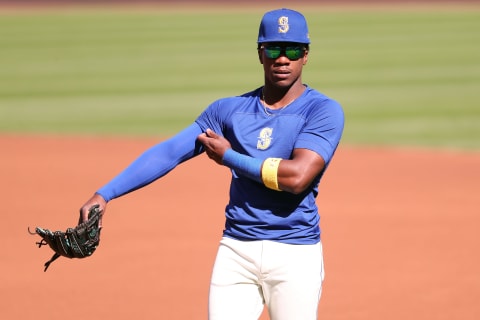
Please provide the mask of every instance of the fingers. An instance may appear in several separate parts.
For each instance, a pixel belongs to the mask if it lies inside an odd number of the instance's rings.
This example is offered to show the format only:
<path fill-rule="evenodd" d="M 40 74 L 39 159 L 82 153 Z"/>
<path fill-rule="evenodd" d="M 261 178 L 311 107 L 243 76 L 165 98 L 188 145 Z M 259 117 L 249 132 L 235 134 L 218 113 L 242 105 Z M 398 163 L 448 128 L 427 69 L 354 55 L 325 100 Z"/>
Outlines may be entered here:
<path fill-rule="evenodd" d="M 205 131 L 205 133 L 208 137 L 216 139 L 216 138 L 220 138 L 219 137 L 214 131 L 209 128 Z"/>
<path fill-rule="evenodd" d="M 214 139 L 219 137 L 214 131 L 208 128 L 209 129 L 206 129 L 204 133 L 200 134 L 197 138 L 198 140 L 204 144 L 207 142 L 209 138 L 214 138 Z"/>
<path fill-rule="evenodd" d="M 223 155 L 227 149 L 231 147 L 230 142 L 222 136 L 217 134 L 209 128 L 204 131 L 205 132 L 198 136 L 198 140 L 203 144 L 206 153 L 209 158 L 213 160 L 221 166 L 222 162 Z"/>
<path fill-rule="evenodd" d="M 78 222 L 79 224 L 83 222 L 88 220 L 88 216 L 90 208 L 95 205 L 98 205 L 100 210 L 103 212 L 102 217 L 105 212 L 107 203 L 106 202 L 101 195 L 97 194 L 94 194 L 80 209 L 79 221 Z M 101 219 L 100 221 L 100 226 L 101 224 Z"/>

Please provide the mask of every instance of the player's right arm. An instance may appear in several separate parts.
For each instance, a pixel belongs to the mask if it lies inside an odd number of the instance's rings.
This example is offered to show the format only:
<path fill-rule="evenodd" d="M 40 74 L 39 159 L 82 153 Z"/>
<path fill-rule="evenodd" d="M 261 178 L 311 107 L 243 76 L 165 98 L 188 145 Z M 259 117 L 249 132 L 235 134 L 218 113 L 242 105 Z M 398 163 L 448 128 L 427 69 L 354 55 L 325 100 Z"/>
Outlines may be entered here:
<path fill-rule="evenodd" d="M 105 212 L 107 203 L 103 197 L 97 193 L 95 193 L 80 209 L 80 215 L 78 223 L 80 224 L 81 223 L 88 220 L 88 216 L 89 210 L 93 205 L 98 205 L 100 210 L 103 212 L 102 216 Z M 102 221 L 100 217 L 100 221 L 99 226 L 100 228 L 102 225 Z"/>
<path fill-rule="evenodd" d="M 95 193 L 80 209 L 80 222 L 87 220 L 88 208 L 95 204 L 100 205 L 100 209 L 105 210 L 106 204 L 111 200 L 119 197 L 143 187 L 149 184 L 165 175 L 181 163 L 197 155 L 202 152 L 201 144 L 197 142 L 197 136 L 201 134 L 202 130 L 195 122 L 171 138 L 159 143 L 147 150 L 119 174 Z"/>

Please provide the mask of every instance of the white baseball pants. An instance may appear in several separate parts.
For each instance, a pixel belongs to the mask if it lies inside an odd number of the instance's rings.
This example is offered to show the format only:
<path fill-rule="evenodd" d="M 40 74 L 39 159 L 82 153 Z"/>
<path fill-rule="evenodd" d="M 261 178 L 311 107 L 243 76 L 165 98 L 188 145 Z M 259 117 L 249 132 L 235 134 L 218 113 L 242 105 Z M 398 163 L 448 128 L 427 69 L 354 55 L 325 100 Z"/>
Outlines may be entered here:
<path fill-rule="evenodd" d="M 220 243 L 212 274 L 209 297 L 209 320 L 257 320 L 261 314 L 266 304 L 271 320 L 317 320 L 318 306 L 322 290 L 322 282 L 324 278 L 323 252 L 321 242 L 314 245 L 293 245 L 270 241 L 240 241 L 224 237 Z"/>

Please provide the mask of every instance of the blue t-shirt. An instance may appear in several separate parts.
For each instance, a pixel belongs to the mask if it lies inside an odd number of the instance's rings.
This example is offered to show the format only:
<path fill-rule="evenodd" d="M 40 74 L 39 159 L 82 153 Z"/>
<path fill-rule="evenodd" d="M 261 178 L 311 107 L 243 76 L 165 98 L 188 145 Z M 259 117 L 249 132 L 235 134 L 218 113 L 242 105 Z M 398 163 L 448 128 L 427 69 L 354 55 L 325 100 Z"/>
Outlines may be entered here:
<path fill-rule="evenodd" d="M 324 159 L 327 167 L 338 145 L 343 131 L 344 115 L 340 104 L 308 86 L 303 94 L 286 107 L 278 110 L 265 110 L 260 100 L 261 88 L 237 97 L 226 98 L 215 101 L 197 118 L 196 122 L 204 132 L 208 128 L 225 137 L 231 144 L 234 151 L 253 157 L 263 159 L 271 157 L 289 159 L 296 148 L 308 149 L 317 153 Z M 226 220 L 224 236 L 240 240 L 269 240 L 292 244 L 314 244 L 320 240 L 319 215 L 315 200 L 318 193 L 318 185 L 325 170 L 319 174 L 309 188 L 297 195 L 291 193 L 274 191 L 255 181 L 237 174 L 233 169 L 230 190 L 230 199 L 226 209 Z"/>

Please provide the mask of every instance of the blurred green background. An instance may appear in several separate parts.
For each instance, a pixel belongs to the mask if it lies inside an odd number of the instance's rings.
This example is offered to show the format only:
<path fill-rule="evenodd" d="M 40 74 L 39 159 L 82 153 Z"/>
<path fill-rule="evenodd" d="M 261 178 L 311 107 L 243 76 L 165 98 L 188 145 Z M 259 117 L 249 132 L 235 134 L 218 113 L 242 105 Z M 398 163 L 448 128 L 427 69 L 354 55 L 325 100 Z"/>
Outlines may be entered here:
<path fill-rule="evenodd" d="M 122 10 L 104 9 L 50 10 L 0 13 L 0 133 L 163 136 L 170 135 L 192 122 L 207 105 L 217 98 L 244 93 L 263 84 L 263 72 L 256 53 L 256 36 L 263 9 L 172 10 L 152 9 Z M 304 82 L 339 101 L 343 105 L 346 115 L 346 125 L 343 143 L 354 145 L 386 145 L 413 146 L 480 150 L 480 9 L 462 7 L 421 9 L 405 7 L 389 9 L 309 8 L 303 11 L 309 21 L 312 44 L 309 62 L 304 70 Z"/>

